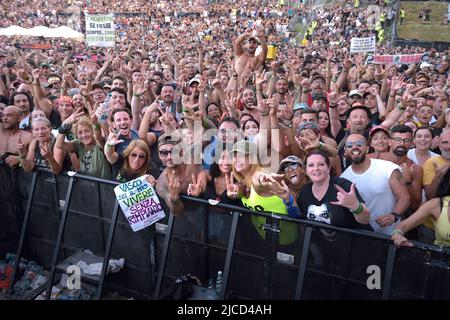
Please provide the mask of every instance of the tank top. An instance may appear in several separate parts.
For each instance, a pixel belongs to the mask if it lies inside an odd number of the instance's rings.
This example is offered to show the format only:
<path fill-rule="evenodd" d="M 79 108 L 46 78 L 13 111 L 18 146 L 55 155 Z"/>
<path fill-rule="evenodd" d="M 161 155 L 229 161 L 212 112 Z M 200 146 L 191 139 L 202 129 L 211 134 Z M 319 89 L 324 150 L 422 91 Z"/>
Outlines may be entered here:
<path fill-rule="evenodd" d="M 287 215 L 287 210 L 281 198 L 277 196 L 263 197 L 256 192 L 252 185 L 249 197 L 248 198 L 242 197 L 241 200 L 244 206 L 253 211 L 266 212 L 272 212 L 284 215 Z M 292 243 L 297 239 L 298 233 L 298 226 L 294 223 L 282 221 L 280 223 L 279 245 L 288 245 Z M 266 223 L 266 218 L 258 216 L 252 216 L 251 220 L 261 237 L 265 239 L 265 235 L 266 231 L 262 228 Z"/>
<path fill-rule="evenodd" d="M 437 245 L 450 247 L 450 224 L 447 213 L 450 199 L 450 195 L 443 198 L 443 204 L 441 212 L 439 217 L 434 223 L 435 235 L 436 241 L 433 243 Z"/>

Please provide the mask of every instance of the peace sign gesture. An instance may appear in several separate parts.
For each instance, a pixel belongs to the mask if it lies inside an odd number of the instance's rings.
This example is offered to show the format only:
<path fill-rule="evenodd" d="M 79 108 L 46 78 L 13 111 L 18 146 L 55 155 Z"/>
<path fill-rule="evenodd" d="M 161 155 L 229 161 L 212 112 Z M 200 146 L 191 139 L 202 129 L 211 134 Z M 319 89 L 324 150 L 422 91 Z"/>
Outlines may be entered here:
<path fill-rule="evenodd" d="M 178 200 L 179 198 L 179 194 L 181 189 L 181 185 L 180 181 L 178 177 L 175 177 L 175 172 L 174 170 L 170 170 L 166 172 L 167 180 L 167 186 L 169 194 L 169 200 L 170 202 L 174 202 Z"/>
<path fill-rule="evenodd" d="M 192 175 L 192 183 L 190 183 L 187 190 L 187 194 L 191 196 L 198 196 L 203 192 L 202 188 L 200 184 L 200 180 L 196 178 L 196 177 L 193 173 Z"/>
<path fill-rule="evenodd" d="M 334 185 L 337 190 L 338 190 L 337 195 L 337 200 L 339 201 L 334 202 L 330 202 L 330 204 L 341 206 L 347 208 L 351 211 L 353 211 L 357 210 L 359 206 L 359 202 L 356 196 L 355 189 L 355 185 L 356 184 L 352 183 L 349 192 L 346 192 L 343 188 L 336 184 Z"/>
<path fill-rule="evenodd" d="M 239 187 L 234 181 L 234 177 L 232 173 L 228 174 L 229 173 L 225 174 L 225 180 L 226 184 L 227 196 L 232 199 L 236 199 L 240 197 L 241 196 L 239 193 Z"/>

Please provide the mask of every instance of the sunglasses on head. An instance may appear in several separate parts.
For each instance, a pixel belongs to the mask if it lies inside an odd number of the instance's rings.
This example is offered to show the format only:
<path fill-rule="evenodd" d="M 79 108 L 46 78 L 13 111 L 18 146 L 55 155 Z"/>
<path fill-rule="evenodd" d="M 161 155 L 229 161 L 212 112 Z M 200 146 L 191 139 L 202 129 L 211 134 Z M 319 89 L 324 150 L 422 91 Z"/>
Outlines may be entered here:
<path fill-rule="evenodd" d="M 349 149 L 350 149 L 354 146 L 358 147 L 362 147 L 366 145 L 364 141 L 355 141 L 353 142 L 349 141 L 345 143 L 345 147 Z"/>

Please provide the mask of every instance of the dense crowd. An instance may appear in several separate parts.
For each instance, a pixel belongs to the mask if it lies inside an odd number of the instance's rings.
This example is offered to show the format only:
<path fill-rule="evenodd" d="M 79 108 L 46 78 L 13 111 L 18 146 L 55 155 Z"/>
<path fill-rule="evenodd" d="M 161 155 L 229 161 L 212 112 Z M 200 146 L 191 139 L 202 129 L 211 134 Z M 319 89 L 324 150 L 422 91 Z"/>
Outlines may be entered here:
<path fill-rule="evenodd" d="M 384 41 L 382 29 L 394 21 L 395 12 L 388 0 L 363 7 L 358 1 L 341 2 L 312 9 L 303 5 L 289 6 L 281 2 L 261 1 L 236 2 L 190 1 L 91 1 L 65 3 L 51 0 L 34 2 L 22 0 L 0 3 L 0 27 L 19 25 L 24 27 L 69 25 L 84 31 L 83 12 L 96 13 L 115 12 L 117 35 L 116 48 L 87 47 L 83 42 L 34 38 L 2 37 L 0 43 L 0 157 L 4 165 L 29 171 L 39 167 L 48 168 L 55 174 L 70 170 L 97 177 L 125 182 L 145 175 L 174 215 L 183 215 L 184 208 L 180 193 L 247 207 L 251 210 L 272 212 L 300 219 L 310 219 L 340 227 L 364 229 L 391 235 L 397 245 L 410 245 L 404 234 L 410 230 L 408 238 L 431 241 L 427 226 L 436 229 L 431 235 L 439 245 L 450 245 L 450 224 L 447 218 L 450 195 L 450 110 L 448 106 L 450 79 L 450 53 L 416 47 L 387 47 Z M 426 54 L 427 60 L 408 64 L 367 64 L 367 53 L 349 53 L 350 39 L 368 36 L 377 36 L 377 55 Z M 295 226 L 281 223 L 280 244 L 288 245 L 296 239 Z M 252 221 L 257 231 L 264 237 L 264 219 L 254 217 Z M 23 47 L 51 42 L 51 50 L 34 50 Z M 299 34 L 293 21 L 307 27 Z"/>

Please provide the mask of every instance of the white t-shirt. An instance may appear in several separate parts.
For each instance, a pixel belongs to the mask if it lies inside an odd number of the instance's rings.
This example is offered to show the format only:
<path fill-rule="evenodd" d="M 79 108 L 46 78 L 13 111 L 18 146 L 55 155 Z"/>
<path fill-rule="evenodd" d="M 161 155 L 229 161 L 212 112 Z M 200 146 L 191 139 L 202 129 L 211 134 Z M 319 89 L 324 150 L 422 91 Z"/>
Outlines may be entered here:
<path fill-rule="evenodd" d="M 375 220 L 378 216 L 387 214 L 392 212 L 396 204 L 397 200 L 391 189 L 389 181 L 394 170 L 400 170 L 400 167 L 392 162 L 378 159 L 370 159 L 371 163 L 370 167 L 364 173 L 360 174 L 355 173 L 352 169 L 352 166 L 348 167 L 340 176 L 354 183 L 369 210 L 371 215 L 370 220 L 370 224 L 375 231 L 383 234 L 390 235 L 399 221 L 389 226 L 381 228 Z"/>
<path fill-rule="evenodd" d="M 415 151 L 417 149 L 415 148 L 408 150 L 407 157 L 412 160 L 415 164 L 419 164 Z M 431 151 L 429 151 L 429 155 L 432 157 L 435 157 L 440 155 Z"/>

